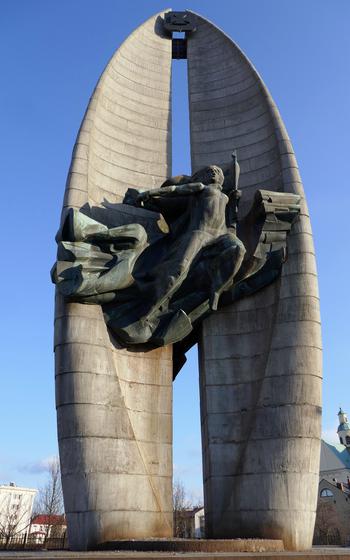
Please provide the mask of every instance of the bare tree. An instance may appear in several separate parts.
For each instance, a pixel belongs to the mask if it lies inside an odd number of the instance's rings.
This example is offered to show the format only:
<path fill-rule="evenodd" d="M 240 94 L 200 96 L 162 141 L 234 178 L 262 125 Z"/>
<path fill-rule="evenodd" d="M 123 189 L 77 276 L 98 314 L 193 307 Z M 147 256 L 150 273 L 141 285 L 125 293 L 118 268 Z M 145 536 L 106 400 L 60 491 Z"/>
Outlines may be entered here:
<path fill-rule="evenodd" d="M 187 513 L 194 507 L 186 491 L 183 483 L 179 480 L 175 480 L 173 486 L 173 523 L 174 527 L 173 531 L 175 537 L 185 538 L 187 535 L 187 520 L 188 516 Z"/>
<path fill-rule="evenodd" d="M 337 532 L 340 540 L 339 523 L 338 516 L 333 504 L 329 502 L 319 502 L 318 504 L 316 518 L 314 538 L 314 544 L 328 545 L 329 544 L 341 544 L 339 543 L 328 542 L 334 539 Z"/>
<path fill-rule="evenodd" d="M 46 533 L 45 538 L 52 537 L 61 536 L 62 515 L 64 514 L 63 496 L 61 482 L 60 464 L 57 456 L 49 463 L 48 470 L 48 476 L 46 484 L 41 488 L 39 490 L 38 497 L 35 506 L 35 513 L 47 516 Z"/>
<path fill-rule="evenodd" d="M 7 548 L 13 539 L 23 537 L 31 522 L 30 513 L 31 515 L 31 504 L 29 505 L 25 500 L 21 500 L 18 504 L 15 504 L 8 498 L 6 505 L 4 503 L 0 517 L 0 539 L 3 545 Z"/>

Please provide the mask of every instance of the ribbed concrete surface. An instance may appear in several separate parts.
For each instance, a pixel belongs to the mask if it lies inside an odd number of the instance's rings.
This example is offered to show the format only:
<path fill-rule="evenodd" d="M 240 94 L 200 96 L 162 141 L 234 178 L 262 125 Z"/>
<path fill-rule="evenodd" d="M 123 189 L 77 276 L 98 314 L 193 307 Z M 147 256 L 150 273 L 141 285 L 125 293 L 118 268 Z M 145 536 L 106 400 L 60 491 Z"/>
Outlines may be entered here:
<path fill-rule="evenodd" d="M 317 278 L 311 229 L 307 207 L 304 200 L 300 217 L 288 239 L 289 259 L 284 266 L 281 280 L 259 293 L 217 313 L 206 320 L 203 327 L 200 348 L 201 404 L 207 538 L 251 537 L 283 538 L 286 548 L 301 550 L 311 548 L 317 496 L 320 451 L 321 389 L 321 340 Z M 241 168 L 240 187 L 243 191 L 241 212 L 246 212 L 255 189 L 280 190 L 304 195 L 293 149 L 276 107 L 264 84 L 247 58 L 231 40 L 209 22 L 198 16 L 197 31 L 188 39 L 188 66 L 190 105 L 192 162 L 193 171 L 206 164 L 224 164 L 230 161 L 232 150 L 236 147 Z"/>
<path fill-rule="evenodd" d="M 172 352 L 170 347 L 143 354 L 137 354 L 118 349 L 111 343 L 99 306 L 74 304 L 66 305 L 58 297 L 56 308 L 55 333 L 57 416 L 64 495 L 71 548 L 82 550 L 111 539 L 172 536 Z M 171 172 L 171 40 L 163 37 L 159 17 L 155 15 L 132 33 L 114 55 L 102 75 L 88 106 L 74 149 L 64 201 L 64 208 L 80 208 L 87 203 L 100 208 L 105 203 L 120 203 L 127 187 L 151 188 L 160 184 Z M 106 223 L 112 218 L 106 211 Z"/>

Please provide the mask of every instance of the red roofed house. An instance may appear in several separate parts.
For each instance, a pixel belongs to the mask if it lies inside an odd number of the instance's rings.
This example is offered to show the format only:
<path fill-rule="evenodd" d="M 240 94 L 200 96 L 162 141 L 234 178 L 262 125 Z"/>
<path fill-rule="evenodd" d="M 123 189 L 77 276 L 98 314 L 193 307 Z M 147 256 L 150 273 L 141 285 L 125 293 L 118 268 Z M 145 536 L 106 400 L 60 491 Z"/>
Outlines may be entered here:
<path fill-rule="evenodd" d="M 67 526 L 66 525 L 66 520 L 64 515 L 51 515 L 39 514 L 33 518 L 30 528 L 30 536 L 35 539 L 38 544 L 49 538 L 63 538 L 65 534 Z"/>

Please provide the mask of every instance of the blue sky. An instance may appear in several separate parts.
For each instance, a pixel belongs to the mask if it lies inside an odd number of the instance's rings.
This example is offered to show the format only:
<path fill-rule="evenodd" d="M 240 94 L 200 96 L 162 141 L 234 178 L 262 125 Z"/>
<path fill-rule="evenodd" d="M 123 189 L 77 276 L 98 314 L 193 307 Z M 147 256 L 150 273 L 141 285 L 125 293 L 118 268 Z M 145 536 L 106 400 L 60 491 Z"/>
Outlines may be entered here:
<path fill-rule="evenodd" d="M 168 7 L 157 0 L 120 2 L 115 0 L 2 0 L 0 7 L 1 109 L 0 165 L 2 212 L 2 250 L 0 346 L 1 381 L 0 402 L 0 483 L 14 480 L 19 484 L 37 486 L 42 483 L 48 457 L 57 454 L 53 372 L 53 288 L 49 279 L 49 271 L 55 259 L 55 235 L 58 225 L 65 181 L 75 137 L 92 89 L 110 56 L 133 29 L 151 15 Z M 280 110 L 295 148 L 310 208 L 317 253 L 323 326 L 324 362 L 324 429 L 328 439 L 334 438 L 338 405 L 350 410 L 350 398 L 348 389 L 350 356 L 348 279 L 350 270 L 347 245 L 350 200 L 349 183 L 350 76 L 349 71 L 350 45 L 349 25 L 350 7 L 348 0 L 294 0 L 290 2 L 279 0 L 194 0 L 187 5 L 172 1 L 172 9 L 191 9 L 200 13 L 222 28 L 247 54 L 263 77 Z M 196 354 L 193 350 L 174 387 L 174 453 L 175 473 L 197 497 L 201 492 L 201 462 Z M 189 172 L 187 100 L 179 82 L 185 75 L 185 62 L 174 62 L 174 172 Z"/>

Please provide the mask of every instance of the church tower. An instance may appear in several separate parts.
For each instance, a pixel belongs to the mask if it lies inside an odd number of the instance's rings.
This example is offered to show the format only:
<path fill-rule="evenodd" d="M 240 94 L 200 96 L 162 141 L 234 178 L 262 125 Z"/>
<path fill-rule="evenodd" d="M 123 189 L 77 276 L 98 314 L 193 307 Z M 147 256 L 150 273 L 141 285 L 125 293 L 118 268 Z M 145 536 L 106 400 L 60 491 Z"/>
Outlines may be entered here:
<path fill-rule="evenodd" d="M 350 450 L 350 424 L 347 417 L 347 413 L 345 413 L 340 407 L 338 414 L 339 421 L 339 425 L 337 431 L 339 438 L 341 444 L 345 446 Z"/>

